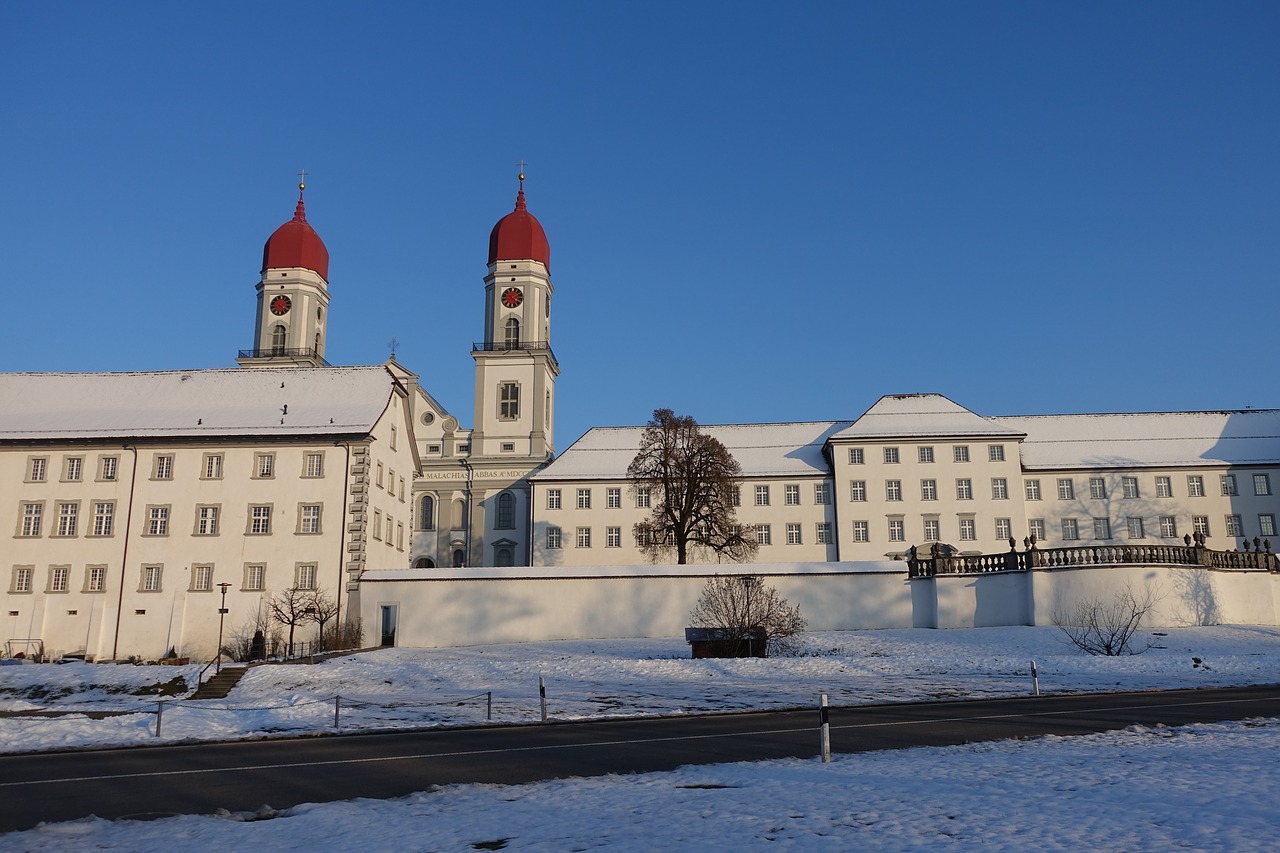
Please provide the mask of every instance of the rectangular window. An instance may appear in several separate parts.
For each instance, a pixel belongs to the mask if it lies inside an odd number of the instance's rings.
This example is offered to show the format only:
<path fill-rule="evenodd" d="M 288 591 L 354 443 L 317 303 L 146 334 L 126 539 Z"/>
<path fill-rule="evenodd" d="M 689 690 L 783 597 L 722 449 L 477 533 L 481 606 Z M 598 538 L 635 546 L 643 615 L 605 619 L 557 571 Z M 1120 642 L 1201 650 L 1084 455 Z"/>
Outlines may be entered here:
<path fill-rule="evenodd" d="M 196 535 L 207 536 L 215 536 L 219 534 L 220 507 L 216 505 L 203 505 L 197 507 Z"/>
<path fill-rule="evenodd" d="M 1204 497 L 1205 493 L 1203 477 L 1199 475 L 1188 475 L 1188 495 L 1191 497 Z"/>
<path fill-rule="evenodd" d="M 274 463 L 275 457 L 273 453 L 260 453 L 255 455 L 255 477 L 262 479 L 272 478 L 274 475 Z M 378 465 L 378 486 L 382 487 L 382 466 L 380 462 Z"/>
<path fill-rule="evenodd" d="M 1161 516 L 1159 520 L 1160 530 L 1160 536 L 1163 538 L 1173 538 L 1177 536 L 1176 517 L 1172 516 Z"/>
<path fill-rule="evenodd" d="M 862 480 L 853 480 L 850 484 L 851 501 L 860 502 L 865 502 L 867 498 L 866 481 Z"/>
<path fill-rule="evenodd" d="M 48 462 L 47 458 L 41 457 L 34 457 L 29 460 L 28 473 L 28 482 L 45 482 L 47 478 L 47 472 Z"/>
<path fill-rule="evenodd" d="M 389 546 L 392 542 L 394 518 L 388 513 L 386 517 L 385 541 Z"/>
<path fill-rule="evenodd" d="M 615 526 L 606 527 L 606 547 L 611 548 L 617 548 L 621 547 L 621 527 Z"/>
<path fill-rule="evenodd" d="M 587 488 L 579 488 L 577 491 L 577 509 L 591 509 L 591 489 Z"/>
<path fill-rule="evenodd" d="M 213 566 L 208 564 L 201 565 L 197 564 L 192 566 L 191 575 L 191 591 L 202 592 L 207 592 L 212 591 Z"/>
<path fill-rule="evenodd" d="M 118 457 L 114 456 L 102 456 L 99 461 L 100 463 L 100 479 L 104 481 L 116 481 L 118 473 Z"/>
<path fill-rule="evenodd" d="M 995 500 L 1008 500 L 1008 486 L 1006 478 L 992 478 L 992 498 Z"/>
<path fill-rule="evenodd" d="M 852 521 L 853 527 L 853 541 L 861 543 L 869 542 L 869 522 L 864 520 Z"/>
<path fill-rule="evenodd" d="M 976 520 L 971 517 L 964 517 L 959 519 L 960 539 L 963 541 L 972 541 L 976 540 Z"/>
<path fill-rule="evenodd" d="M 756 541 L 758 545 L 771 545 L 771 526 L 768 524 L 760 524 L 755 526 Z"/>
<path fill-rule="evenodd" d="M 1269 496 L 1271 492 L 1269 481 L 1269 474 L 1261 473 L 1253 475 L 1254 492 L 1256 496 Z"/>
<path fill-rule="evenodd" d="M 1101 477 L 1091 477 L 1089 481 L 1090 487 L 1090 497 L 1093 499 L 1106 499 L 1107 495 L 1105 479 Z"/>
<path fill-rule="evenodd" d="M 824 482 L 814 484 L 814 499 L 815 505 L 827 505 L 831 503 L 831 497 L 830 483 Z"/>
<path fill-rule="evenodd" d="M 886 480 L 886 501 L 900 501 L 903 499 L 902 494 L 901 480 Z"/>
<path fill-rule="evenodd" d="M 1026 500 L 1031 501 L 1037 501 L 1041 499 L 1040 481 L 1037 479 L 1029 479 L 1024 482 L 1025 490 Z"/>
<path fill-rule="evenodd" d="M 1241 515 L 1237 514 L 1225 515 L 1226 528 L 1228 536 L 1236 537 L 1240 537 L 1244 535 Z"/>
<path fill-rule="evenodd" d="M 50 566 L 48 591 L 52 593 L 63 593 L 68 592 L 70 567 L 68 566 Z"/>
<path fill-rule="evenodd" d="M 1072 480 L 1068 478 L 1059 478 L 1057 481 L 1058 499 L 1063 500 L 1074 500 L 1074 485 Z"/>
<path fill-rule="evenodd" d="M 768 506 L 770 503 L 770 490 L 768 485 L 757 485 L 755 488 L 755 506 Z"/>
<path fill-rule="evenodd" d="M 1028 519 L 1028 531 L 1030 536 L 1035 538 L 1037 542 L 1042 542 L 1046 540 L 1045 531 L 1045 523 L 1043 519 Z"/>
<path fill-rule="evenodd" d="M 621 507 L 621 488 L 606 488 L 606 507 L 610 509 L 617 509 Z"/>
<path fill-rule="evenodd" d="M 22 513 L 21 537 L 39 537 L 41 533 L 43 503 L 24 503 Z"/>
<path fill-rule="evenodd" d="M 316 588 L 317 572 L 317 565 L 313 563 L 306 563 L 302 564 L 298 564 L 295 569 L 295 588 L 302 590 L 313 590 Z"/>
<path fill-rule="evenodd" d="M 995 518 L 995 535 L 997 539 L 1006 540 L 1012 536 L 1012 532 L 1011 519 L 1007 518 Z"/>
<path fill-rule="evenodd" d="M 957 500 L 972 500 L 973 496 L 972 483 L 971 479 L 966 478 L 956 479 L 956 486 Z"/>
<path fill-rule="evenodd" d="M 16 566 L 13 571 L 12 591 L 16 593 L 31 593 L 34 573 L 34 567 L 26 566 Z"/>
<path fill-rule="evenodd" d="M 1167 498 L 1172 497 L 1171 478 L 1167 476 L 1159 476 L 1155 477 L 1156 493 L 1157 498 Z"/>
<path fill-rule="evenodd" d="M 147 508 L 148 518 L 147 535 L 152 536 L 168 536 L 169 506 L 151 506 Z"/>
<path fill-rule="evenodd" d="M 921 463 L 932 463 L 935 461 L 934 456 L 934 448 L 931 446 L 920 446 L 918 449 L 918 461 Z"/>
<path fill-rule="evenodd" d="M 304 534 L 321 534 L 321 515 L 322 505 L 318 504 L 304 504 L 300 506 L 299 525 L 299 533 Z"/>
<path fill-rule="evenodd" d="M 861 465 L 865 463 L 865 456 L 863 448 L 849 448 L 849 463 Z"/>
<path fill-rule="evenodd" d="M 578 548 L 591 548 L 591 527 L 578 527 L 576 533 L 576 543 Z"/>
<path fill-rule="evenodd" d="M 561 548 L 562 544 L 561 540 L 562 534 L 561 528 L 553 526 L 549 526 L 546 530 L 546 545 L 547 549 L 555 550 Z"/>
<path fill-rule="evenodd" d="M 223 475 L 223 456 L 220 454 L 205 454 L 202 479 L 221 479 Z"/>
<path fill-rule="evenodd" d="M 816 540 L 817 544 L 831 544 L 831 524 L 828 522 L 821 522 L 816 524 Z"/>
<path fill-rule="evenodd" d="M 937 501 L 937 485 L 935 479 L 925 479 L 921 481 L 921 499 L 925 501 Z"/>
<path fill-rule="evenodd" d="M 250 507 L 250 524 L 249 533 L 257 535 L 265 535 L 271 533 L 271 521 L 272 509 L 271 505 L 254 505 Z"/>
<path fill-rule="evenodd" d="M 925 518 L 923 521 L 924 539 L 931 542 L 940 540 L 940 521 L 936 518 Z"/>
<path fill-rule="evenodd" d="M 1238 496 L 1235 474 L 1223 474 L 1221 477 L 1221 492 L 1223 496 Z"/>
<path fill-rule="evenodd" d="M 1005 458 L 1004 445 L 988 445 L 989 457 L 989 462 L 1004 462 Z"/>
<path fill-rule="evenodd" d="M 903 519 L 890 519 L 888 522 L 888 539 L 892 542 L 900 542 L 905 541 L 905 527 Z"/>
<path fill-rule="evenodd" d="M 651 487 L 636 487 L 636 508 L 647 509 L 651 507 Z"/>
<path fill-rule="evenodd" d="M 788 545 L 798 545 L 802 544 L 801 524 L 797 523 L 786 523 L 786 541 Z"/>
<path fill-rule="evenodd" d="M 505 382 L 500 384 L 499 401 L 499 417 L 503 420 L 516 420 L 519 416 L 519 384 L 514 382 Z"/>
<path fill-rule="evenodd" d="M 105 589 L 106 571 L 106 566 L 90 566 L 86 568 L 85 592 L 103 592 Z"/>
<path fill-rule="evenodd" d="M 158 592 L 162 591 L 162 579 L 163 565 L 144 565 L 141 570 L 140 587 L 140 592 Z"/>
<path fill-rule="evenodd" d="M 396 545 L 397 549 L 403 551 L 404 549 L 404 524 L 400 521 L 396 521 Z"/>
<path fill-rule="evenodd" d="M 72 502 L 59 503 L 57 535 L 61 537 L 76 537 L 79 504 Z"/>
<path fill-rule="evenodd" d="M 1275 535 L 1275 518 L 1274 514 L 1261 514 L 1258 516 L 1260 532 L 1260 535 L 1270 537 Z"/>
<path fill-rule="evenodd" d="M 1129 499 L 1135 499 L 1139 497 L 1139 492 L 1138 481 L 1136 477 L 1122 477 L 1122 493 L 1124 498 Z"/>
<path fill-rule="evenodd" d="M 93 536 L 109 536 L 113 535 L 114 502 L 95 502 L 94 508 Z"/>
<path fill-rule="evenodd" d="M 159 454 L 154 457 L 153 479 L 160 480 L 171 480 L 173 477 L 173 470 L 174 456 L 167 454 Z"/>
<path fill-rule="evenodd" d="M 389 445 L 391 450 L 393 451 L 397 450 L 397 436 L 398 434 L 396 426 L 392 426 L 390 429 L 390 436 Z"/>
<path fill-rule="evenodd" d="M 1061 520 L 1062 538 L 1065 541 L 1077 540 L 1079 536 L 1077 520 L 1074 518 L 1065 518 Z"/>
<path fill-rule="evenodd" d="M 71 482 L 77 482 L 82 480 L 83 466 L 83 457 L 66 457 L 64 464 L 64 480 Z"/>
<path fill-rule="evenodd" d="M 561 489 L 547 489 L 547 509 L 561 509 Z"/>
<path fill-rule="evenodd" d="M 1111 533 L 1110 522 L 1108 518 L 1093 518 L 1093 535 L 1095 539 L 1102 540 L 1107 540 L 1111 539 Z"/>
<path fill-rule="evenodd" d="M 784 501 L 785 505 L 792 506 L 800 504 L 800 489 L 798 485 L 793 485 L 789 484 L 784 486 Z"/>
<path fill-rule="evenodd" d="M 1145 534 L 1144 519 L 1140 517 L 1127 517 L 1127 530 L 1129 539 L 1140 539 L 1145 538 Z"/>
<path fill-rule="evenodd" d="M 320 452 L 309 452 L 304 455 L 304 464 L 303 477 L 308 478 L 320 478 L 324 476 L 324 454 Z"/>
<path fill-rule="evenodd" d="M 735 485 L 731 489 L 731 502 L 733 507 L 739 507 L 742 505 L 741 490 L 740 486 Z"/>
<path fill-rule="evenodd" d="M 384 466 L 382 462 L 378 462 L 376 465 L 376 470 L 375 483 L 378 488 L 384 488 L 385 472 Z"/>
<path fill-rule="evenodd" d="M 645 548 L 649 547 L 651 540 L 650 531 L 646 528 L 639 528 L 634 531 L 635 540 L 637 548 Z"/>
<path fill-rule="evenodd" d="M 514 453 L 515 449 L 515 442 L 502 442 L 501 445 L 501 451 L 505 453 Z"/>
<path fill-rule="evenodd" d="M 958 445 L 953 447 L 954 461 L 958 463 L 966 463 L 970 461 L 969 450 L 969 446 Z"/>
<path fill-rule="evenodd" d="M 895 464 L 899 463 L 899 447 L 885 447 L 883 450 L 884 458 L 884 462 L 888 464 Z"/>
<path fill-rule="evenodd" d="M 1209 525 L 1209 520 L 1208 516 L 1193 516 L 1193 531 L 1205 537 L 1210 536 Z"/>
<path fill-rule="evenodd" d="M 244 572 L 244 580 L 243 591 L 262 591 L 265 587 L 265 564 L 246 564 Z"/>

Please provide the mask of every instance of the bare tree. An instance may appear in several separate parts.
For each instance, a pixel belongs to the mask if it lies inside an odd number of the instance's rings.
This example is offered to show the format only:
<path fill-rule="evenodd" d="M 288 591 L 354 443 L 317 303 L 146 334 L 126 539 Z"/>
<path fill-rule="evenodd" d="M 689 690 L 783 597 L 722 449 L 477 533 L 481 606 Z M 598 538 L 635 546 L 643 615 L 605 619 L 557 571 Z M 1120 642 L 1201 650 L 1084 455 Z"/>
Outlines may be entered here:
<path fill-rule="evenodd" d="M 312 590 L 308 597 L 308 613 L 310 620 L 316 623 L 318 627 L 318 634 L 319 646 L 322 651 L 326 648 L 325 625 L 338 615 L 338 605 L 324 590 Z"/>
<path fill-rule="evenodd" d="M 310 592 L 296 588 L 290 588 L 268 598 L 267 603 L 270 616 L 277 622 L 288 627 L 287 655 L 293 655 L 294 636 L 297 625 L 313 621 L 312 612 L 312 596 Z"/>
<path fill-rule="evenodd" d="M 1140 597 L 1127 585 L 1108 600 L 1095 598 L 1080 600 L 1066 612 L 1054 612 L 1053 623 L 1061 628 L 1073 645 L 1091 655 L 1115 656 L 1139 654 L 1154 646 L 1154 639 L 1139 647 L 1135 647 L 1133 641 L 1142 621 L 1152 610 L 1158 600 L 1157 593 L 1149 589 Z"/>
<path fill-rule="evenodd" d="M 721 640 L 738 654 L 745 652 L 749 642 L 756 638 L 762 638 L 770 655 L 788 655 L 796 653 L 799 647 L 799 639 L 807 626 L 798 606 L 792 606 L 771 587 L 765 586 L 761 578 L 754 576 L 717 576 L 708 580 L 690 616 L 691 626 L 716 629 Z"/>
<path fill-rule="evenodd" d="M 677 564 L 687 564 L 692 549 L 701 548 L 735 561 L 746 561 L 758 551 L 752 530 L 737 524 L 733 498 L 741 479 L 741 466 L 719 440 L 702 432 L 693 417 L 675 415 L 671 409 L 657 409 L 642 435 L 639 450 L 627 469 L 633 489 L 649 491 L 651 512 L 648 519 L 635 525 L 634 531 L 642 551 L 655 562 L 674 553 Z"/>

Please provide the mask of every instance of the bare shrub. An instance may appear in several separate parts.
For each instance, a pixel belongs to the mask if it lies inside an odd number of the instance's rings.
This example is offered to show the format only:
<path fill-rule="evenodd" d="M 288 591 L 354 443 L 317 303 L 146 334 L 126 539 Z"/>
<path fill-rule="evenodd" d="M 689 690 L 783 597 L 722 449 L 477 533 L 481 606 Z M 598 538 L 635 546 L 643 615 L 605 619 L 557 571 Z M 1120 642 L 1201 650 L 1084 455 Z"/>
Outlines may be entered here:
<path fill-rule="evenodd" d="M 690 616 L 691 626 L 718 629 L 726 644 L 743 652 L 754 635 L 763 634 L 768 653 L 775 655 L 795 655 L 799 649 L 801 636 L 807 627 L 798 606 L 792 606 L 771 587 L 765 586 L 761 578 L 754 576 L 717 576 L 708 580 Z"/>
<path fill-rule="evenodd" d="M 1150 588 L 1139 597 L 1131 587 L 1127 586 L 1108 600 L 1093 598 L 1079 601 L 1065 612 L 1055 611 L 1053 621 L 1066 635 L 1073 645 L 1090 655 L 1105 656 L 1135 655 L 1150 649 L 1155 641 L 1149 639 L 1145 645 L 1135 646 L 1134 639 L 1143 619 L 1152 611 L 1159 597 Z"/>

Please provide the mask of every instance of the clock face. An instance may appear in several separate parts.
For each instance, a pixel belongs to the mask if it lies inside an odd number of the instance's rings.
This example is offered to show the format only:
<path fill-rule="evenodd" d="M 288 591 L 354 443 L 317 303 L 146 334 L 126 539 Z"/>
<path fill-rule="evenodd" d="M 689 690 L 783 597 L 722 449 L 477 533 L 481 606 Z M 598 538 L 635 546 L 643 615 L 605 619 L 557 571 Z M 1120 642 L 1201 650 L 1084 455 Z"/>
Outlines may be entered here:
<path fill-rule="evenodd" d="M 513 287 L 507 289 L 502 293 L 501 298 L 502 304 L 509 308 L 515 308 L 521 305 L 523 301 L 523 296 L 522 291 Z"/>
<path fill-rule="evenodd" d="M 275 315 L 280 316 L 285 314 L 291 309 L 291 299 L 285 295 L 278 295 L 270 301 L 270 311 Z"/>

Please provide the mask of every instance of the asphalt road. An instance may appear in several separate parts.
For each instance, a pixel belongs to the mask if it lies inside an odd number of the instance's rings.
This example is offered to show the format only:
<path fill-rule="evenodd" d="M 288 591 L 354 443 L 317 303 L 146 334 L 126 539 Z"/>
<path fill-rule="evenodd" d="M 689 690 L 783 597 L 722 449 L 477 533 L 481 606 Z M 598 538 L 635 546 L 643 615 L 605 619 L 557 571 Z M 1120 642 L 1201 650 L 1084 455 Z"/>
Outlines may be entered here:
<path fill-rule="evenodd" d="M 266 804 L 279 809 L 302 803 L 401 796 L 439 784 L 475 782 L 515 784 L 552 778 L 666 770 L 682 765 L 817 756 L 819 747 L 817 709 L 801 711 L 318 737 L 263 741 L 0 756 L 0 832 L 95 814 L 105 818 L 149 818 L 170 815 L 255 810 Z M 1280 715 L 1280 686 L 1034 697 L 830 709 L 832 752 L 845 753 L 1047 735 L 1077 735 L 1141 724 L 1179 724 Z"/>

